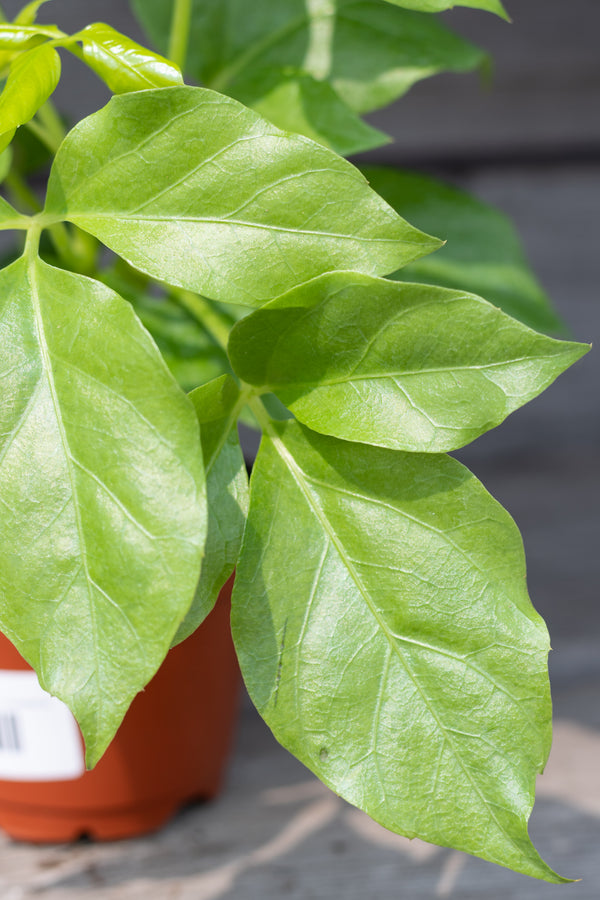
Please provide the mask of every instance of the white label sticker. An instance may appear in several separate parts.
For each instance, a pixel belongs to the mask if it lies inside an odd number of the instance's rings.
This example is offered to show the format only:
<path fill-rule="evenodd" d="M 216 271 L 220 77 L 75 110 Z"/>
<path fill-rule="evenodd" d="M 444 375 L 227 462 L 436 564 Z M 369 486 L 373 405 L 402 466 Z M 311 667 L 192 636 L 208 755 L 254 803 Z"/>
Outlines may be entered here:
<path fill-rule="evenodd" d="M 85 770 L 82 742 L 76 722 L 66 705 L 43 690 L 40 686 L 35 671 L 0 671 L 0 779 L 14 781 L 49 781 L 74 779 L 82 775 Z"/>

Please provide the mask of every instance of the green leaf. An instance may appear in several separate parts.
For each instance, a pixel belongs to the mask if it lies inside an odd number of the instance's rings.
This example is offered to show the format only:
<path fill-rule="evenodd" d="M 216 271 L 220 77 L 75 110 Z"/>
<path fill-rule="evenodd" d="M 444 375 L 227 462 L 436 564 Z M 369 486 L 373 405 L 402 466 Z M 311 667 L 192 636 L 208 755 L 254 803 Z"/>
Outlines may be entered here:
<path fill-rule="evenodd" d="M 2 131 L 0 135 L 0 150 L 4 149 L 13 137 L 15 129 L 29 121 L 54 91 L 60 78 L 61 67 L 58 53 L 50 46 L 43 44 L 18 56 L 12 64 L 4 89 L 0 95 L 0 119 Z"/>
<path fill-rule="evenodd" d="M 194 79 L 240 99 L 245 87 L 266 67 L 282 68 L 291 66 L 330 83 L 352 109 L 365 112 L 385 105 L 403 94 L 417 81 L 444 70 L 465 71 L 481 65 L 484 55 L 470 43 L 455 35 L 434 18 L 393 7 L 383 0 L 281 0 L 275 4 L 270 0 L 256 0 L 252 5 L 252 15 L 248 15 L 246 0 L 195 0 L 192 4 L 191 32 L 186 69 Z M 132 0 L 133 9 L 157 46 L 166 52 L 173 2 L 162 0 Z"/>
<path fill-rule="evenodd" d="M 0 197 L 0 225 L 13 220 L 19 218 L 20 214 L 2 197 Z M 4 151 L 3 156 L 8 152 Z"/>
<path fill-rule="evenodd" d="M 0 25 L 0 49 L 7 51 L 18 51 L 30 48 L 40 41 L 49 38 L 54 39 L 59 38 L 64 35 L 56 26 L 48 25 L 23 25 L 7 23 Z"/>
<path fill-rule="evenodd" d="M 33 24 L 36 20 L 38 11 L 41 6 L 45 4 L 49 0 L 33 0 L 29 3 L 24 7 L 23 7 L 14 20 L 15 24 L 18 24 L 28 26 Z"/>
<path fill-rule="evenodd" d="M 459 6 L 473 8 L 488 11 L 496 14 L 508 21 L 510 21 L 509 17 L 500 0 L 387 0 L 389 3 L 409 9 L 430 13 L 444 11 Z"/>
<path fill-rule="evenodd" d="M 30 223 L 29 217 L 23 215 L 18 212 L 2 197 L 0 197 L 0 230 L 10 230 L 14 229 L 25 230 Z M 4 155 L 10 151 L 6 150 L 0 157 L 0 163 L 2 163 Z"/>
<path fill-rule="evenodd" d="M 67 703 L 77 717 L 86 741 L 88 765 L 93 765 L 106 749 L 130 703 L 157 670 L 191 601 L 198 578 L 206 528 L 205 489 L 197 423 L 190 403 L 173 381 L 154 345 L 126 302 L 100 283 L 49 266 L 37 259 L 22 258 L 0 274 L 0 370 L 6 403 L 0 408 L 0 529 L 3 536 L 0 552 L 0 627 L 37 672 L 43 687 Z"/>
<path fill-rule="evenodd" d="M 280 128 L 304 135 L 328 147 L 343 156 L 353 155 L 388 143 L 391 138 L 364 122 L 337 94 L 328 82 L 318 80 L 300 70 L 286 69 L 266 69 L 259 71 L 236 92 L 237 99 L 251 107 Z"/>
<path fill-rule="evenodd" d="M 229 375 L 224 375 L 190 393 L 200 423 L 202 444 L 206 470 L 208 501 L 208 533 L 205 556 L 195 597 L 189 612 L 177 632 L 174 643 L 178 643 L 193 633 L 213 608 L 221 589 L 233 572 L 238 558 L 248 509 L 248 477 L 237 433 L 236 422 L 240 407 L 240 392 L 234 379 Z"/>
<path fill-rule="evenodd" d="M 100 273 L 101 280 L 131 303 L 138 317 L 154 339 L 168 367 L 184 391 L 188 392 L 230 370 L 228 358 L 221 346 L 199 323 L 189 312 L 171 298 L 150 293 L 146 285 L 134 285 L 113 270 Z"/>
<path fill-rule="evenodd" d="M 551 708 L 546 663 L 549 646 L 546 628 L 527 597 L 522 543 L 513 521 L 463 466 L 448 457 L 400 453 L 342 442 L 312 433 L 294 423 L 269 425 L 253 470 L 249 516 L 234 587 L 232 621 L 236 647 L 249 694 L 279 741 L 335 791 L 392 831 L 465 851 L 547 881 L 562 881 L 541 859 L 529 841 L 526 824 L 532 807 L 535 777 L 545 764 L 550 744 Z"/>
<path fill-rule="evenodd" d="M 590 348 L 586 345 L 554 340 L 529 329 L 475 295 L 429 286 L 405 284 L 348 273 L 334 273 L 300 286 L 239 322 L 232 330 L 228 350 L 233 368 L 244 381 L 275 393 L 300 421 L 321 433 L 399 450 L 436 452 L 457 449 L 503 421 L 509 413 L 533 398 Z"/>
<path fill-rule="evenodd" d="M 117 94 L 179 84 L 183 81 L 180 70 L 175 64 L 145 48 L 103 22 L 89 25 L 77 34 L 77 39 L 81 41 L 82 49 L 81 56 L 84 62 L 104 81 L 112 92 Z"/>
<path fill-rule="evenodd" d="M 552 333 L 561 332 L 565 328 L 527 262 L 520 241 L 510 220 L 500 212 L 463 191 L 429 177 L 411 172 L 382 167 L 366 167 L 362 170 L 374 189 L 401 214 L 425 230 L 434 227 L 447 242 L 435 255 L 392 276 L 404 281 L 414 281 L 461 289 L 483 296 L 509 314 L 535 329 Z"/>
<path fill-rule="evenodd" d="M 73 221 L 145 273 L 217 300 L 255 306 L 320 273 L 349 266 L 373 274 L 384 274 L 439 246 L 439 241 L 413 229 L 377 196 L 355 168 L 325 148 L 303 138 L 284 133 L 232 99 L 204 89 L 182 86 L 140 92 L 113 98 L 104 109 L 84 120 L 66 137 L 54 161 L 48 191 L 47 214 Z"/>
<path fill-rule="evenodd" d="M 369 0 L 350 0 L 341 6 L 337 17 L 330 78 L 335 89 L 351 108 L 363 113 L 385 106 L 403 95 L 418 81 L 444 71 L 467 72 L 483 65 L 487 56 L 480 49 L 448 29 L 435 18 L 390 7 L 388 3 Z"/>

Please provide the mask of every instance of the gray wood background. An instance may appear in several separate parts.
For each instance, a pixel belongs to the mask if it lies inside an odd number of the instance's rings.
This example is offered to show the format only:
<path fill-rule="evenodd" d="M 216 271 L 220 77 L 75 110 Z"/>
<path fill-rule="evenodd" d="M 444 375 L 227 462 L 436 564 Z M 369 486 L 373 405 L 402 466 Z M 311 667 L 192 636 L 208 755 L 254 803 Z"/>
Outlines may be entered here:
<path fill-rule="evenodd" d="M 596 900 L 600 895 L 600 728 L 599 480 L 599 358 L 597 352 L 587 356 L 544 395 L 460 455 L 514 516 L 524 535 L 532 599 L 549 624 L 554 650 L 551 659 L 557 733 L 551 762 L 541 782 L 531 832 L 541 852 L 557 870 L 583 880 L 567 888 L 553 888 L 461 855 L 390 835 L 326 791 L 273 740 L 247 702 L 244 707 L 227 788 L 217 802 L 183 811 L 172 824 L 155 836 L 129 842 L 36 848 L 0 839 L 0 900 L 150 897 L 183 900 L 249 900 L 331 898 L 386 900 L 449 897 L 471 900 L 547 900 L 563 894 L 577 900 Z M 442 76 L 420 84 L 402 102 L 371 118 L 394 135 L 395 143 L 369 156 L 374 160 L 425 168 L 468 188 L 511 215 L 520 230 L 531 261 L 578 340 L 596 341 L 599 332 L 600 216 L 600 2 L 590 0 L 507 0 L 513 26 L 477 11 L 456 10 L 446 16 L 456 28 L 491 51 L 497 61 L 493 86 L 483 90 L 476 76 Z M 45 13 L 71 29 L 98 18 L 139 35 L 124 0 L 54 0 Z M 72 60 L 66 61 L 60 102 L 75 116 L 91 111 L 107 99 L 101 84 Z"/>

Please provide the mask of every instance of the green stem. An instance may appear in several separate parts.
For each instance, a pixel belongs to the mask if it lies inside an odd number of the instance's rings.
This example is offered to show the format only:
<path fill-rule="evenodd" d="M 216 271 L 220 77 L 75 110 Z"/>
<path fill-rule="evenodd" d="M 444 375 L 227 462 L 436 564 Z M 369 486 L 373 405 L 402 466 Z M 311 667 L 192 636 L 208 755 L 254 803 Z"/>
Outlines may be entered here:
<path fill-rule="evenodd" d="M 200 296 L 184 290 L 177 290 L 172 292 L 177 301 L 210 333 L 221 347 L 226 350 L 229 337 L 230 326 L 213 307 L 209 301 Z"/>
<path fill-rule="evenodd" d="M 79 271 L 79 261 L 77 255 L 73 250 L 71 236 L 65 222 L 59 222 L 48 227 L 48 233 L 56 251 L 66 265 L 71 269 Z"/>
<path fill-rule="evenodd" d="M 55 154 L 61 141 L 57 142 L 55 137 L 48 129 L 35 119 L 32 119 L 25 124 L 25 127 L 38 138 L 38 140 L 50 150 L 52 154 Z"/>
<path fill-rule="evenodd" d="M 28 208 L 30 212 L 40 212 L 42 208 L 40 201 L 17 171 L 12 169 L 6 177 L 4 183 L 8 188 L 12 199 L 23 204 Z"/>
<path fill-rule="evenodd" d="M 272 435 L 274 433 L 273 426 L 273 419 L 266 408 L 264 403 L 260 397 L 255 394 L 247 397 L 247 403 L 255 417 L 263 433 Z"/>
<path fill-rule="evenodd" d="M 78 253 L 73 239 L 65 223 L 60 221 L 52 223 L 41 223 L 39 227 L 46 227 L 55 249 L 59 256 L 68 267 L 76 271 L 80 271 L 82 262 L 82 254 Z M 41 203 L 28 185 L 17 171 L 13 169 L 6 177 L 5 183 L 10 192 L 11 197 L 27 207 L 31 212 L 38 213 L 42 211 Z"/>
<path fill-rule="evenodd" d="M 28 231 L 26 240 L 24 253 L 27 258 L 31 260 L 37 257 L 39 252 L 39 245 L 42 228 L 38 225 L 31 225 Z"/>
<path fill-rule="evenodd" d="M 169 58 L 179 66 L 182 72 L 185 66 L 189 41 L 190 27 L 192 4 L 192 0 L 175 0 L 171 25 L 171 30 L 168 53 Z"/>
<path fill-rule="evenodd" d="M 63 122 L 56 108 L 51 100 L 47 100 L 38 111 L 37 115 L 41 123 L 55 142 L 58 149 L 66 134 L 66 130 Z"/>

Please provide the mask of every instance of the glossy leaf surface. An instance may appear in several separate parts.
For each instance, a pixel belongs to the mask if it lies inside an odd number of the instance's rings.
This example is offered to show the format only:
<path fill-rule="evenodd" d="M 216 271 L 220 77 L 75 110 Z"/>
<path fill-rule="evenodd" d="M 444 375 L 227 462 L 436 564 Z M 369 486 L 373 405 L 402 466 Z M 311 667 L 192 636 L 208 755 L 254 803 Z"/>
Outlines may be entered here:
<path fill-rule="evenodd" d="M 6 135 L 11 139 L 15 129 L 29 121 L 54 91 L 60 78 L 61 67 L 58 53 L 51 47 L 43 44 L 18 56 L 11 65 L 8 77 L 0 98 L 0 127 L 3 131 L 0 135 L 0 150 L 6 146 Z"/>
<path fill-rule="evenodd" d="M 57 38 L 61 36 L 62 32 L 54 26 L 42 26 L 20 25 L 9 23 L 4 24 L 0 24 L 0 49 L 4 51 L 7 50 L 21 50 L 27 48 L 36 42 L 48 38 Z"/>
<path fill-rule="evenodd" d="M 404 284 L 347 273 L 335 273 L 303 285 L 239 322 L 230 334 L 229 355 L 237 374 L 245 381 L 274 392 L 304 424 L 320 432 L 346 439 L 402 450 L 435 452 L 457 449 L 503 421 L 508 414 L 537 395 L 562 372 L 589 349 L 587 345 L 558 341 L 532 331 L 475 295 L 429 286 Z"/>
<path fill-rule="evenodd" d="M 207 483 L 208 505 L 208 532 L 205 555 L 195 597 L 188 614 L 178 630 L 174 643 L 181 641 L 192 633 L 212 610 L 221 589 L 233 572 L 238 558 L 248 509 L 248 477 L 237 433 L 240 392 L 234 379 L 227 374 L 194 390 L 190 395 L 200 424 Z"/>
<path fill-rule="evenodd" d="M 435 227 L 446 244 L 430 257 L 390 276 L 405 281 L 415 281 L 465 290 L 482 296 L 508 313 L 536 330 L 558 333 L 563 327 L 547 296 L 528 264 L 519 239 L 510 220 L 498 210 L 480 201 L 466 192 L 432 178 L 410 172 L 381 167 L 366 167 L 363 171 L 373 188 L 402 215 L 424 230 Z"/>
<path fill-rule="evenodd" d="M 47 213 L 68 219 L 94 235 L 136 267 L 150 275 L 217 300 L 255 306 L 320 273 L 350 266 L 358 270 L 382 275 L 439 246 L 439 242 L 412 228 L 372 191 L 358 170 L 323 147 L 283 132 L 232 99 L 201 88 L 175 87 L 124 95 L 112 99 L 104 109 L 84 120 L 67 136 L 56 157 L 49 183 Z"/>
<path fill-rule="evenodd" d="M 300 70 L 263 69 L 236 91 L 236 97 L 282 129 L 304 135 L 328 147 L 343 156 L 348 156 L 389 143 L 388 136 L 364 122 L 357 113 L 346 104 L 327 81 L 318 80 Z"/>
<path fill-rule="evenodd" d="M 83 60 L 107 85 L 112 92 L 116 94 L 178 84 L 182 83 L 181 72 L 175 64 L 138 44 L 105 23 L 94 23 L 83 29 L 77 36 L 81 43 Z"/>
<path fill-rule="evenodd" d="M 532 807 L 535 775 L 545 764 L 550 742 L 550 701 L 546 662 L 549 646 L 546 628 L 527 598 L 522 543 L 513 521 L 463 466 L 448 457 L 401 453 L 337 441 L 289 424 L 270 425 L 252 474 L 250 512 L 234 589 L 232 619 L 235 642 L 245 681 L 255 703 L 278 739 L 332 789 L 392 830 L 444 846 L 451 846 L 539 878 L 561 881 L 542 861 L 528 839 L 526 823 Z"/>
<path fill-rule="evenodd" d="M 389 3 L 409 9 L 430 13 L 444 11 L 458 6 L 478 9 L 494 13 L 508 20 L 508 16 L 500 0 L 387 0 Z"/>
<path fill-rule="evenodd" d="M 313 0 L 255 0 L 249 16 L 246 0 L 193 0 L 191 32 L 186 69 L 192 77 L 208 86 L 236 97 L 266 68 L 292 66 L 330 84 L 354 110 L 363 111 L 375 109 L 402 95 L 417 81 L 444 70 L 465 71 L 482 63 L 483 54 L 471 44 L 445 28 L 437 19 L 391 6 L 383 0 L 340 0 L 325 3 Z M 173 3 L 162 0 L 133 0 L 133 8 L 158 48 L 166 52 Z"/>
<path fill-rule="evenodd" d="M 65 701 L 78 719 L 86 741 L 88 765 L 96 762 L 107 746 L 134 696 L 153 676 L 191 602 L 199 574 L 206 524 L 204 481 L 197 422 L 190 404 L 169 374 L 154 345 L 125 301 L 95 281 L 22 258 L 1 273 L 0 337 L 3 404 L 0 408 L 0 527 L 3 538 L 0 550 L 0 626 L 38 673 L 42 686 Z"/>

